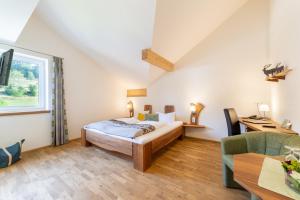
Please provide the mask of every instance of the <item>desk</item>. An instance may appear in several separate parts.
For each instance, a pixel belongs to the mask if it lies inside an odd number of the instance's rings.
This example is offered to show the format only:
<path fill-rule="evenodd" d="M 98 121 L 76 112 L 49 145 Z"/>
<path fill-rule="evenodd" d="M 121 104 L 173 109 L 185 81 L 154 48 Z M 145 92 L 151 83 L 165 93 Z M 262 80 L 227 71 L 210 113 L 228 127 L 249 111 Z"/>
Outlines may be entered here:
<path fill-rule="evenodd" d="M 248 191 L 253 194 L 254 194 L 259 197 L 263 200 L 292 200 L 289 198 L 269 190 L 263 188 L 259 186 L 258 185 L 258 181 L 262 166 L 263 161 L 266 156 L 266 155 L 251 153 L 246 153 L 244 154 L 240 154 L 234 155 L 234 180 L 237 182 Z"/>
<path fill-rule="evenodd" d="M 292 130 L 290 130 L 282 128 L 281 127 L 278 123 L 272 120 L 266 120 L 266 124 L 256 124 L 255 121 L 257 120 L 254 120 L 247 118 L 239 118 L 239 122 L 242 124 L 244 124 L 247 128 L 248 129 L 255 131 L 263 131 L 274 132 L 278 132 L 290 134 L 298 134 L 298 133 Z M 267 128 L 262 126 L 264 125 L 274 125 L 277 127 L 275 128 Z M 261 120 L 259 120 L 257 121 L 261 122 Z M 251 123 L 252 121 L 255 123 Z M 251 122 L 249 122 L 250 120 Z"/>

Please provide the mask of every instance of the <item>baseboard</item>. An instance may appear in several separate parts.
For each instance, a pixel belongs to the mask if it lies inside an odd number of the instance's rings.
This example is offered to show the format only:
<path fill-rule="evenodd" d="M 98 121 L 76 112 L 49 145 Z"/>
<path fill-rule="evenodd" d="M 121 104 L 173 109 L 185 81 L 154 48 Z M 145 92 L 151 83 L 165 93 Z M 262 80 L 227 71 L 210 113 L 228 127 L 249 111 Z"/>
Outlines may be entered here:
<path fill-rule="evenodd" d="M 199 140 L 210 142 L 221 144 L 219 143 L 221 142 L 216 140 L 204 138 L 199 138 L 188 136 L 184 136 L 187 138 Z"/>
<path fill-rule="evenodd" d="M 47 145 L 45 146 L 44 146 L 32 149 L 28 150 L 22 151 L 22 155 L 24 153 L 29 153 L 35 151 L 36 151 L 47 148 L 51 147 L 53 145 Z"/>
<path fill-rule="evenodd" d="M 52 147 L 52 145 L 47 145 L 45 146 L 36 148 L 24 151 L 21 153 L 27 153 L 40 150 L 47 148 Z M 69 142 L 71 142 L 76 141 L 82 139 L 80 137 L 78 138 L 70 139 Z"/>

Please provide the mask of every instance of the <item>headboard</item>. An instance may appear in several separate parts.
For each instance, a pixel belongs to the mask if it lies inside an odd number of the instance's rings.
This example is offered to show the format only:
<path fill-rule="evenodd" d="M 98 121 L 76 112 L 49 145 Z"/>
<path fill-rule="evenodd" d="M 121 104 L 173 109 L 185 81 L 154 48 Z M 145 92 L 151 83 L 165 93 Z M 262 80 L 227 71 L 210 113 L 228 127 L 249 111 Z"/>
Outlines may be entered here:
<path fill-rule="evenodd" d="M 175 107 L 172 105 L 165 105 L 164 111 L 166 112 L 164 113 L 168 113 L 175 112 Z"/>
<path fill-rule="evenodd" d="M 149 111 L 149 114 L 152 114 L 152 105 L 144 105 L 144 111 Z"/>

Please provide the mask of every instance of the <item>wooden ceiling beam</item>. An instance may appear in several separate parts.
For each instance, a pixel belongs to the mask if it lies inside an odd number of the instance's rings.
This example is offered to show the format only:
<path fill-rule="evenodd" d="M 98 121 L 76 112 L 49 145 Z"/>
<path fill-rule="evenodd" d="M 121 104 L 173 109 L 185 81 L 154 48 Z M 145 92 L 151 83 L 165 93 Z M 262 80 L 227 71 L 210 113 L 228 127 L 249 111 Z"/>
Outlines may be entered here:
<path fill-rule="evenodd" d="M 143 60 L 151 64 L 169 72 L 174 71 L 174 64 L 169 61 L 161 56 L 150 49 L 143 49 L 142 52 L 142 60 Z"/>

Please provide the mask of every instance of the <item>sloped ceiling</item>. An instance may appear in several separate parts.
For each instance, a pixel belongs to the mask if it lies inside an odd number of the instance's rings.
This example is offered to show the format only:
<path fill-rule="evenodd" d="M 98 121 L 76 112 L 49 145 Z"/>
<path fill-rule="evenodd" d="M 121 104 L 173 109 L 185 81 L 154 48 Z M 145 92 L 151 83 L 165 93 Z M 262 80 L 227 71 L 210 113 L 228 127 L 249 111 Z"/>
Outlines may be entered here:
<path fill-rule="evenodd" d="M 130 79 L 140 83 L 148 78 L 149 65 L 141 60 L 141 50 L 146 47 L 151 47 L 154 22 L 155 6 L 155 1 L 151 0 L 142 1 L 140 0 L 76 0 L 44 0 L 39 3 L 37 10 L 38 15 L 46 22 L 53 26 L 63 36 L 88 55 L 97 61 L 100 65 L 117 74 L 120 74 Z"/>
<path fill-rule="evenodd" d="M 152 49 L 175 64 L 179 59 L 185 55 L 196 46 L 225 21 L 233 15 L 241 6 L 245 4 L 248 0 L 158 0 L 156 4 L 155 23 L 153 37 Z M 149 77 L 152 82 L 156 80 L 166 73 L 166 72 L 156 68 L 155 66 L 151 66 L 149 70 Z"/>
<path fill-rule="evenodd" d="M 0 17 L 0 40 L 7 42 L 13 43 L 16 41 L 23 29 L 26 24 L 32 13 L 36 7 L 39 1 L 40 0 L 28 0 L 24 1 L 16 0 L 0 0 L 0 10 L 1 8 Z"/>
<path fill-rule="evenodd" d="M 226 20 L 245 3 L 248 1 L 246 0 L 161 0 L 157 2 L 155 24 L 153 36 L 153 44 L 152 48 L 166 58 L 175 63 L 189 51 L 204 39 Z"/>
<path fill-rule="evenodd" d="M 205 38 L 219 26 L 248 0 L 151 0 L 91 0 L 87 1 L 83 0 L 44 0 L 39 3 L 37 10 L 38 15 L 60 33 L 64 37 L 88 55 L 94 59 L 102 66 L 116 74 L 134 81 L 137 85 L 146 86 L 164 74 L 164 71 L 150 65 L 141 60 L 141 50 L 145 48 L 151 48 L 166 58 L 175 63 L 195 46 Z"/>

